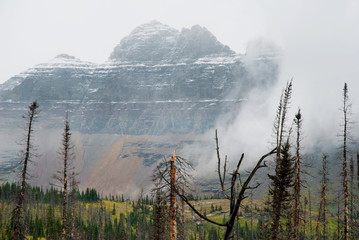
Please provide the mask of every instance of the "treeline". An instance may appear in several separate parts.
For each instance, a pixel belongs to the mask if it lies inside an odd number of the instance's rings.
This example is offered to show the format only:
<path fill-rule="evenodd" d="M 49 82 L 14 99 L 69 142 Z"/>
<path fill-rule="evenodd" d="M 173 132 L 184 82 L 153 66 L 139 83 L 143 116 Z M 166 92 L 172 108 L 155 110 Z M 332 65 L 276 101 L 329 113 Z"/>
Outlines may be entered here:
<path fill-rule="evenodd" d="M 52 186 L 48 189 L 43 189 L 42 187 L 36 186 L 27 185 L 26 190 L 28 197 L 31 201 L 45 203 L 53 203 L 58 204 L 62 201 L 63 197 L 62 192 Z M 15 200 L 20 188 L 16 183 L 11 183 L 7 182 L 0 185 L 0 200 Z M 83 191 L 76 190 L 75 195 L 76 200 L 86 203 L 97 202 L 100 200 L 100 196 L 95 189 L 91 188 L 87 188 Z"/>
<path fill-rule="evenodd" d="M 145 198 L 143 201 L 128 203 L 130 202 L 122 203 L 113 202 L 110 207 L 109 202 L 100 200 L 96 203 L 78 202 L 74 207 L 74 218 L 68 217 L 68 230 L 72 232 L 68 239 L 104 239 L 108 240 L 117 239 L 149 239 L 151 232 L 151 213 L 150 206 L 144 204 Z M 38 240 L 43 238 L 50 239 L 61 239 L 62 231 L 61 204 L 51 203 L 43 203 L 32 201 L 27 205 L 25 217 L 23 226 L 27 237 L 31 236 L 31 239 Z M 0 213 L 0 239 L 11 239 L 13 235 L 13 231 L 11 217 L 12 204 L 7 201 L 1 200 L 2 210 Z M 124 205 L 128 208 L 128 213 L 123 213 L 118 210 L 116 210 Z"/>

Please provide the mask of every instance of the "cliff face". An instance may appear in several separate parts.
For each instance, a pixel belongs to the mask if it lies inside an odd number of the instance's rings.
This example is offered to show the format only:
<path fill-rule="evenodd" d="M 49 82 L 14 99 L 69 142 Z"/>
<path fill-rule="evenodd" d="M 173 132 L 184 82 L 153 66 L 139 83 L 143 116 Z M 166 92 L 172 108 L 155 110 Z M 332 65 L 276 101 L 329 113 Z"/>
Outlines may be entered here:
<path fill-rule="evenodd" d="M 273 84 L 277 78 L 278 67 L 276 53 L 272 51 L 262 53 L 257 51 L 255 55 L 237 54 L 221 43 L 205 28 L 198 26 L 180 31 L 154 21 L 136 28 L 116 46 L 108 61 L 102 64 L 86 62 L 65 54 L 59 55 L 48 62 L 40 64 L 10 79 L 0 86 L 0 105 L 1 113 L 0 134 L 5 137 L 9 129 L 19 132 L 20 121 L 19 117 L 24 113 L 29 102 L 37 100 L 42 108 L 39 123 L 42 132 L 61 129 L 66 110 L 68 110 L 73 131 L 77 133 L 79 146 L 78 161 L 84 183 L 93 184 L 93 179 L 106 172 L 102 166 L 103 172 L 93 169 L 101 162 L 108 162 L 110 168 L 114 160 L 104 161 L 113 157 L 120 161 L 131 159 L 136 162 L 134 171 L 148 172 L 152 165 L 165 154 L 166 149 L 143 147 L 153 145 L 173 147 L 180 142 L 168 145 L 174 137 L 188 141 L 191 134 L 203 133 L 214 127 L 215 123 L 221 115 L 238 110 L 250 90 L 254 88 L 265 88 Z M 0 166 L 7 166 L 12 160 L 11 153 L 17 148 L 1 145 Z M 121 154 L 105 155 L 117 141 L 126 154 L 126 158 Z M 95 136 L 102 136 L 101 146 L 96 144 L 86 145 L 85 135 L 89 140 Z M 56 158 L 56 153 L 50 153 L 54 148 L 45 143 L 41 150 L 49 153 L 48 159 Z M 108 183 L 104 180 L 95 184 L 97 188 L 102 188 Z M 87 155 L 87 152 L 96 151 L 96 147 L 104 153 Z M 136 182 L 132 177 L 133 184 L 138 186 L 143 180 L 141 176 Z M 129 144 L 124 140 L 124 136 L 132 136 Z M 113 169 L 122 170 L 113 165 Z M 252 51 L 257 48 L 251 46 Z"/>

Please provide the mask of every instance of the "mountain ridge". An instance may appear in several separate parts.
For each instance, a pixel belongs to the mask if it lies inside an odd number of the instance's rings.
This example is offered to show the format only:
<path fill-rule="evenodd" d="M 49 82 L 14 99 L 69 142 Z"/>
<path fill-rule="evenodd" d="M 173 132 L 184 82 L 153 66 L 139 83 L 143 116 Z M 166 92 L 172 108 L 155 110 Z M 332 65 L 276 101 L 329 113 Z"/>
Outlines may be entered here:
<path fill-rule="evenodd" d="M 237 54 L 221 43 L 205 28 L 197 26 L 179 31 L 158 22 L 152 22 L 138 27 L 116 46 L 109 60 L 100 64 L 83 61 L 67 54 L 60 54 L 46 63 L 41 63 L 11 78 L 0 86 L 0 137 L 9 138 L 9 129 L 11 129 L 11 139 L 22 135 L 22 120 L 20 116 L 24 114 L 29 103 L 35 100 L 39 102 L 41 110 L 38 123 L 40 129 L 34 132 L 39 135 L 36 142 L 40 147 L 39 169 L 36 184 L 47 185 L 51 176 L 57 159 L 56 150 L 66 111 L 69 115 L 70 124 L 77 147 L 76 158 L 82 188 L 89 187 L 95 183 L 97 189 L 105 193 L 109 185 L 117 186 L 125 183 L 124 177 L 117 181 L 116 174 L 127 176 L 134 189 L 147 186 L 153 168 L 158 161 L 176 148 L 180 154 L 183 147 L 196 141 L 205 133 L 215 128 L 217 122 L 225 117 L 236 116 L 243 103 L 253 89 L 269 89 L 277 80 L 279 70 L 278 55 L 273 49 L 266 51 L 266 45 L 262 43 L 255 54 Z M 9 179 L 9 167 L 14 160 L 18 148 L 13 144 L 5 143 L 0 146 L 0 178 Z M 131 189 L 121 186 L 117 193 L 128 193 Z M 131 169 L 131 176 L 125 171 Z M 111 176 L 106 177 L 110 168 Z M 252 44 L 251 49 L 257 50 Z"/>

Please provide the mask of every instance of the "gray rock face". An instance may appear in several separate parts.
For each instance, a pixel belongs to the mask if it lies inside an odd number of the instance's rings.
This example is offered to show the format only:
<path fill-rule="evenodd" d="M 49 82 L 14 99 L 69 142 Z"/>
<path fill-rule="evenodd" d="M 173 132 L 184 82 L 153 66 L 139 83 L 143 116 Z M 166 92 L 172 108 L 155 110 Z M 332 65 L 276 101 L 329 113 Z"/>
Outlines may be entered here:
<path fill-rule="evenodd" d="M 164 25 L 156 21 L 152 21 L 152 22 L 142 25 L 133 30 L 130 35 L 124 38 L 119 45 L 116 46 L 113 52 L 110 57 L 110 59 L 123 61 L 136 62 L 141 62 L 158 61 L 169 60 L 171 56 L 172 51 L 175 47 L 176 43 L 176 39 L 178 35 L 178 31 L 166 25 Z"/>
<path fill-rule="evenodd" d="M 0 86 L 0 102 L 13 102 L 26 104 L 37 99 L 46 118 L 63 118 L 65 111 L 69 111 L 74 129 L 86 133 L 112 133 L 141 135 L 142 134 L 153 134 L 201 132 L 211 128 L 220 114 L 238 108 L 241 101 L 254 86 L 268 85 L 276 80 L 277 66 L 275 55 L 257 56 L 245 62 L 247 56 L 237 54 L 222 44 L 204 27 L 194 26 L 190 29 L 184 29 L 180 32 L 158 22 L 154 21 L 138 27 L 115 48 L 108 62 L 98 65 L 64 54 L 59 55 L 46 63 L 40 64 L 12 78 Z"/>
<path fill-rule="evenodd" d="M 143 62 L 155 64 L 159 61 L 166 62 L 174 62 L 200 58 L 211 55 L 224 56 L 232 55 L 235 53 L 229 49 L 229 47 L 222 45 L 206 28 L 196 25 L 189 29 L 184 29 L 180 32 L 166 25 L 160 23 L 156 21 L 152 21 L 152 22 L 139 26 L 128 36 L 123 39 L 120 44 L 115 47 L 114 51 L 111 55 L 110 59 L 115 60 L 134 62 Z"/>
<path fill-rule="evenodd" d="M 216 122 L 223 114 L 236 113 L 252 88 L 261 88 L 265 89 L 276 81 L 278 72 L 277 54 L 272 48 L 268 51 L 263 43 L 250 45 L 251 54 L 237 54 L 221 43 L 205 28 L 198 26 L 180 31 L 154 21 L 138 27 L 115 48 L 108 61 L 102 64 L 86 62 L 65 54 L 60 54 L 50 61 L 35 66 L 20 74 L 13 77 L 0 86 L 0 135 L 2 139 L 11 137 L 7 144 L 0 144 L 0 180 L 2 171 L 6 172 L 16 152 L 13 142 L 21 137 L 22 131 L 21 115 L 25 113 L 27 105 L 34 100 L 38 100 L 41 110 L 39 121 L 40 128 L 38 142 L 43 157 L 39 160 L 41 167 L 37 184 L 47 184 L 55 165 L 56 153 L 60 139 L 49 141 L 49 135 L 53 139 L 60 136 L 66 111 L 68 111 L 77 147 L 76 157 L 84 186 L 95 187 L 102 191 L 116 191 L 105 186 L 123 186 L 122 193 L 126 193 L 126 179 L 133 177 L 131 184 L 140 188 L 148 180 L 145 176 L 150 175 L 150 168 L 167 153 L 192 140 L 192 136 L 205 132 L 214 127 Z M 106 179 L 109 169 L 113 170 L 113 180 Z M 127 177 L 117 183 L 119 174 Z M 130 173 L 125 169 L 132 169 Z"/>

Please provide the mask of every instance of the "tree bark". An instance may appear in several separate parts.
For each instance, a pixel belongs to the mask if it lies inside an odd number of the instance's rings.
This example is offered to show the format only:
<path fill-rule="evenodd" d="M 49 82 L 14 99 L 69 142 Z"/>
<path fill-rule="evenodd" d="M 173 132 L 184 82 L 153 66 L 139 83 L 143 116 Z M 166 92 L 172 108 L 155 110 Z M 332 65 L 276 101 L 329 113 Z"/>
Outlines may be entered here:
<path fill-rule="evenodd" d="M 19 238 L 23 238 L 22 233 L 23 229 L 21 225 L 21 216 L 23 209 L 23 205 L 25 197 L 25 191 L 27 183 L 28 169 L 28 164 L 30 160 L 31 140 L 33 129 L 33 122 L 37 114 L 37 110 L 39 106 L 35 100 L 30 106 L 26 117 L 28 118 L 27 128 L 26 143 L 26 148 L 23 162 L 23 166 L 21 174 L 21 181 L 20 192 L 18 193 L 16 206 L 14 210 L 14 226 L 13 228 L 14 232 L 12 240 L 16 240 Z"/>
<path fill-rule="evenodd" d="M 349 195 L 348 184 L 348 179 L 347 158 L 347 140 L 348 134 L 347 130 L 348 124 L 348 120 L 347 116 L 348 112 L 348 103 L 347 105 L 348 97 L 348 92 L 347 85 L 345 82 L 343 92 L 343 113 L 344 117 L 343 132 L 343 173 L 342 171 L 343 177 L 343 181 L 344 203 L 344 240 L 348 240 L 349 238 L 349 232 L 348 211 L 348 199 Z"/>
<path fill-rule="evenodd" d="M 170 192 L 170 239 L 172 240 L 176 240 L 177 238 L 177 230 L 176 211 L 176 191 L 175 193 L 176 185 L 176 162 L 175 164 L 176 156 L 176 152 L 175 150 L 171 159 L 171 164 L 170 175 L 171 173 L 170 184 L 171 187 Z"/>
<path fill-rule="evenodd" d="M 293 224 L 294 222 L 293 231 L 293 239 L 298 240 L 299 238 L 299 234 L 300 212 L 300 208 L 301 186 L 300 171 L 301 159 L 300 150 L 301 132 L 301 128 L 302 122 L 300 108 L 295 116 L 295 122 L 297 130 L 296 147 L 295 173 L 294 192 L 294 219 Z"/>

